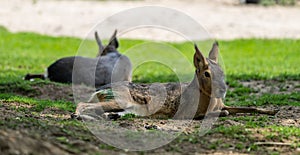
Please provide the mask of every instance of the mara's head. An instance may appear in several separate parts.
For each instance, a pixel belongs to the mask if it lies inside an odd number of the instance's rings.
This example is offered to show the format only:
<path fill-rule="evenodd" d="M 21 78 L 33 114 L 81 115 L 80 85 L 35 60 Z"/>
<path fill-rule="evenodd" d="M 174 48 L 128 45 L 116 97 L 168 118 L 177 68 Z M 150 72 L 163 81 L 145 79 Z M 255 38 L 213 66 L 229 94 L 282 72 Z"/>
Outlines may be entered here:
<path fill-rule="evenodd" d="M 218 44 L 216 41 L 213 45 L 208 58 L 205 58 L 203 54 L 201 52 L 195 44 L 195 48 L 194 60 L 194 65 L 196 68 L 196 75 L 198 80 L 200 92 L 208 96 L 218 98 L 224 98 L 226 94 L 226 85 L 225 83 L 223 70 L 221 68 L 218 63 L 218 55 L 219 51 Z"/>
<path fill-rule="evenodd" d="M 99 49 L 97 56 L 97 57 L 107 55 L 108 53 L 117 52 L 118 52 L 117 49 L 119 46 L 119 44 L 116 36 L 117 32 L 117 30 L 115 30 L 113 34 L 109 40 L 109 41 L 108 45 L 105 46 L 103 45 L 101 40 L 98 35 L 97 30 L 95 33 L 95 38 L 97 42 Z"/>

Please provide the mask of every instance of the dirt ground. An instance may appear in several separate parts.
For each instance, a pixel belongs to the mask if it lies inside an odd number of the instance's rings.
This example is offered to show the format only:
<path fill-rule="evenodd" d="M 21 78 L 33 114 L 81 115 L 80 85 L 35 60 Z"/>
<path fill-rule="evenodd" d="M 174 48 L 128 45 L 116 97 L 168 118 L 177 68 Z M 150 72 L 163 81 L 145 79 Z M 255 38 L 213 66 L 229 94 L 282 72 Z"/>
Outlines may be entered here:
<path fill-rule="evenodd" d="M 28 119 L 36 119 L 40 125 L 48 121 L 54 124 L 53 121 L 68 121 L 70 118 L 70 113 L 56 109 L 45 109 L 40 116 L 32 115 L 28 112 L 24 112 L 13 110 L 11 109 L 12 103 L 1 103 L 0 113 L 2 117 L 1 121 L 6 120 L 7 124 L 6 127 L 2 126 L 0 132 L 0 149 L 3 154 L 85 154 L 96 153 L 111 154 L 117 154 L 121 153 L 126 154 L 137 154 L 137 152 L 124 152 L 124 150 L 113 149 L 96 138 L 88 131 L 83 127 L 56 125 L 51 125 L 44 128 L 34 123 L 20 121 L 20 124 L 14 124 L 14 119 L 21 120 L 25 118 Z M 217 140 L 225 144 L 231 144 L 238 143 L 240 140 L 233 138 L 229 138 L 221 134 L 210 134 L 202 137 L 202 141 L 198 143 L 194 143 L 182 142 L 177 144 L 178 140 L 160 148 L 147 152 L 150 154 L 167 154 L 172 152 L 176 154 L 177 151 L 172 149 L 174 146 L 179 145 L 180 149 L 180 152 L 196 152 L 208 154 L 244 154 L 244 150 L 239 150 L 233 147 L 231 151 L 227 149 L 216 149 L 207 148 L 207 145 L 213 143 Z M 161 130 L 177 130 L 171 127 L 181 128 L 176 122 L 161 120 L 140 119 L 136 118 L 132 120 L 125 120 L 117 121 L 116 123 L 121 128 L 144 131 L 149 129 L 149 123 L 152 129 Z M 300 107 L 282 106 L 275 119 L 271 119 L 267 124 L 272 125 L 296 126 L 299 127 Z M 282 153 L 297 154 L 297 150 L 291 147 L 289 145 L 270 145 L 267 150 L 275 150 Z M 217 121 L 214 126 L 218 126 L 223 125 L 228 127 L 234 125 L 239 125 L 243 126 L 243 121 L 228 120 L 224 121 Z M 198 120 L 189 125 L 184 133 L 188 135 L 194 131 L 201 122 L 201 120 Z M 255 141 L 264 141 L 261 131 L 257 131 L 257 134 L 253 136 L 258 139 Z M 266 150 L 258 150 L 251 153 L 260 154 L 265 154 Z M 27 104 L 14 103 L 20 108 L 24 107 L 28 108 Z M 244 145 L 251 145 L 251 141 L 243 141 Z M 76 131 L 76 136 L 73 132 L 70 135 L 69 131 Z M 76 148 L 76 149 L 68 147 L 69 144 Z M 105 146 L 102 150 L 97 146 Z M 287 115 L 290 114 L 292 109 L 293 116 Z M 253 118 L 259 118 L 257 115 Z M 240 116 L 235 116 L 233 117 L 237 118 Z M 9 129 L 13 126 L 13 130 Z"/>
<path fill-rule="evenodd" d="M 194 19 L 204 27 L 211 34 L 213 38 L 220 39 L 249 38 L 255 37 L 264 38 L 300 38 L 300 9 L 299 4 L 293 7 L 276 6 L 268 7 L 253 5 L 240 5 L 238 0 L 187 0 L 183 1 L 179 0 L 149 0 L 127 1 L 116 1 L 78 0 L 74 1 L 64 0 L 11 0 L 9 1 L 0 1 L 0 24 L 14 32 L 21 31 L 29 31 L 52 35 L 59 35 L 74 36 L 84 38 L 95 25 L 110 16 L 121 11 L 135 7 L 151 5 L 167 7 L 181 11 Z M 143 31 L 133 31 L 121 37 L 148 39 L 174 41 L 180 41 L 182 38 L 163 31 L 153 31 L 153 29 L 146 29 Z M 118 27 L 116 26 L 107 31 L 107 37 Z M 200 31 L 190 26 L 191 32 L 195 32 Z M 121 28 L 119 31 L 123 31 Z"/>
<path fill-rule="evenodd" d="M 0 124 L 5 123 L 0 128 L 0 149 L 2 153 L 7 154 L 81 154 L 90 154 L 96 152 L 106 154 L 117 154 L 121 153 L 130 154 L 138 154 L 138 152 L 128 152 L 108 146 L 95 137 L 85 126 L 72 124 L 71 112 L 60 110 L 56 108 L 46 108 L 42 111 L 36 112 L 33 106 L 25 103 L 7 102 L 1 101 L 0 112 Z M 180 131 L 184 129 L 182 136 L 169 144 L 154 150 L 146 152 L 150 154 L 154 153 L 158 154 L 175 153 L 199 152 L 209 154 L 242 154 L 247 152 L 246 150 L 234 148 L 242 141 L 245 146 L 252 146 L 254 142 L 260 141 L 263 143 L 255 145 L 268 145 L 251 153 L 264 154 L 274 151 L 284 153 L 296 154 L 299 153 L 299 149 L 291 147 L 289 141 L 285 141 L 277 144 L 278 139 L 274 139 L 275 143 L 264 140 L 263 132 L 271 132 L 271 129 L 264 129 L 269 131 L 262 131 L 259 129 L 252 129 L 255 134 L 250 136 L 251 138 L 244 140 L 237 136 L 236 138 L 226 136 L 219 133 L 207 134 L 201 137 L 201 141 L 193 142 L 200 138 L 195 135 L 202 120 L 195 120 L 190 124 L 187 127 L 175 120 L 159 120 L 143 118 L 136 118 L 132 119 L 123 119 L 113 122 L 117 127 L 134 131 L 139 131 L 156 130 L 169 132 Z M 260 118 L 269 120 L 263 123 L 263 126 L 270 125 L 280 125 L 285 126 L 300 127 L 300 107 L 296 106 L 273 106 L 269 105 L 261 108 L 274 109 L 280 110 L 275 117 L 256 114 L 245 114 L 230 116 L 225 119 L 219 118 L 212 127 L 215 128 L 221 126 L 231 127 L 232 126 L 239 126 L 244 127 L 248 120 L 243 120 L 244 116 L 249 116 L 253 119 L 251 122 L 261 122 Z M 60 85 L 48 83 L 44 84 L 37 83 L 25 92 L 14 86 L 10 86 L 10 93 L 32 97 L 38 99 L 65 100 L 73 102 L 72 90 L 70 86 L 66 85 Z M 298 81 L 275 82 L 272 80 L 268 80 L 264 82 L 260 81 L 241 81 L 239 82 L 247 87 L 254 87 L 258 83 L 263 88 L 282 88 L 289 87 L 291 83 L 295 83 L 296 86 L 300 86 Z M 272 93 L 280 93 L 287 94 L 293 91 L 289 89 L 274 89 Z M 221 143 L 225 145 L 232 145 L 232 149 L 219 148 L 215 145 Z M 256 90 L 258 96 L 264 94 Z M 92 91 L 82 87 L 80 88 L 85 91 Z M 296 136 L 296 141 L 300 140 Z M 239 133 L 246 135 L 248 133 Z"/>

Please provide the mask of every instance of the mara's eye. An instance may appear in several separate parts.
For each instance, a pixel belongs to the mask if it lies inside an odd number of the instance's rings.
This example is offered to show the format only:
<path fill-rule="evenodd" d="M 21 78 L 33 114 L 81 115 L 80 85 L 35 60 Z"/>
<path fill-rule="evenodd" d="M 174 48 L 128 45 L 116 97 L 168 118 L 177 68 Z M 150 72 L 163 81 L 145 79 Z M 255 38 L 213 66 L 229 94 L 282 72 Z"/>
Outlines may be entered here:
<path fill-rule="evenodd" d="M 205 77 L 210 77 L 210 74 L 208 72 L 204 72 Z"/>

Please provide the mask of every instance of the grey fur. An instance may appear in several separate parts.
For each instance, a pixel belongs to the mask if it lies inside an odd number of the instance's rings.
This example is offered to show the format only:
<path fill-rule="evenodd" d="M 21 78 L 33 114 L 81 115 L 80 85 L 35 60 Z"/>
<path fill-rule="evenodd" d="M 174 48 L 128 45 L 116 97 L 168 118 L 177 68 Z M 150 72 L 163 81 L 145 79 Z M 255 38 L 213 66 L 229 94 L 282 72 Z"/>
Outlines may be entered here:
<path fill-rule="evenodd" d="M 115 31 L 111 38 L 109 43 L 107 46 L 103 46 L 101 41 L 96 31 L 95 34 L 95 38 L 97 42 L 99 49 L 98 54 L 96 58 L 90 58 L 78 56 L 65 57 L 58 60 L 53 63 L 48 67 L 45 75 L 41 74 L 28 74 L 25 76 L 25 80 L 30 80 L 33 78 L 40 78 L 45 79 L 47 78 L 52 81 L 64 83 L 85 84 L 85 85 L 99 87 L 103 85 L 118 81 L 131 81 L 131 77 L 132 67 L 131 63 L 128 57 L 119 53 L 117 49 L 119 45 L 116 35 L 117 31 Z"/>

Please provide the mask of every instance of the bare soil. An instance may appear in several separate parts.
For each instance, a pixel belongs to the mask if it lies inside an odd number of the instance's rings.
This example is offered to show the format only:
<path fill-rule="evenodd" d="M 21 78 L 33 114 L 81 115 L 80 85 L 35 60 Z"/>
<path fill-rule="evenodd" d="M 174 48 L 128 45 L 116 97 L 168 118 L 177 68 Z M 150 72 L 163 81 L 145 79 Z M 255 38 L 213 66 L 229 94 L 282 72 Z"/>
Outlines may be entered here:
<path fill-rule="evenodd" d="M 33 105 L 22 103 L 0 101 L 0 125 L 0 149 L 2 154 L 91 154 L 96 152 L 106 154 L 117 154 L 121 153 L 130 154 L 138 154 L 138 152 L 127 152 L 109 146 L 99 140 L 82 124 L 76 120 L 71 119 L 71 112 L 65 111 L 55 108 L 46 108 L 42 111 L 36 111 Z M 213 129 L 222 126 L 228 127 L 237 126 L 244 128 L 240 134 L 245 136 L 234 138 L 234 135 L 228 136 L 217 132 L 209 133 L 199 138 L 196 133 L 202 120 L 195 120 L 187 127 L 175 120 L 160 120 L 143 118 L 123 119 L 114 122 L 121 128 L 143 131 L 152 130 L 175 131 L 180 131 L 184 128 L 182 135 L 171 143 L 157 149 L 145 152 L 145 153 L 168 154 L 194 153 L 219 154 L 238 154 L 249 153 L 246 149 L 258 142 L 262 142 L 257 150 L 252 150 L 251 153 L 256 154 L 268 154 L 275 151 L 280 153 L 295 154 L 300 153 L 299 148 L 291 146 L 292 141 L 299 142 L 299 138 L 295 137 L 287 140 L 283 139 L 279 144 L 277 138 L 266 141 L 265 137 L 263 133 L 273 131 L 261 131 L 270 129 L 262 128 L 252 128 L 248 129 L 246 125 L 249 120 L 243 120 L 244 116 L 248 116 L 252 118 L 251 122 L 261 122 L 261 119 L 267 117 L 267 121 L 262 124 L 263 126 L 272 125 L 278 125 L 296 127 L 300 127 L 300 106 L 286 106 L 268 105 L 261 108 L 276 109 L 281 110 L 274 116 L 267 116 L 256 114 L 247 114 L 230 116 L 225 119 L 219 118 L 213 126 Z M 24 94 L 24 90 L 12 89 L 12 92 L 24 96 L 28 96 L 40 99 L 46 99 L 72 101 L 72 89 L 67 85 L 60 85 L 48 83 L 49 84 L 37 84 L 32 86 L 32 90 Z M 267 81 L 263 82 L 259 81 L 257 82 L 267 88 L 270 82 L 273 86 L 273 82 Z M 280 92 L 285 93 L 292 92 L 287 89 Z M 287 86 L 294 82 L 287 81 Z M 247 147 L 243 148 L 236 147 L 240 145 Z"/>
<path fill-rule="evenodd" d="M 94 88 L 88 87 L 84 85 L 69 85 L 67 84 L 49 83 L 46 84 L 42 82 L 37 82 L 32 84 L 31 84 L 29 89 L 27 86 L 21 86 L 16 83 L 12 83 L 3 85 L 0 85 L 0 92 L 7 93 L 12 93 L 17 95 L 29 97 L 37 99 L 50 100 L 59 100 L 73 102 L 78 98 L 81 98 L 87 100 L 89 99 L 91 94 L 96 90 Z M 73 93 L 77 95 L 74 97 Z"/>
<path fill-rule="evenodd" d="M 83 126 L 64 125 L 56 122 L 70 121 L 70 112 L 63 111 L 53 108 L 48 108 L 37 114 L 31 114 L 30 110 L 24 112 L 16 109 L 23 107 L 28 108 L 28 104 L 1 102 L 0 113 L 2 117 L 0 121 L 8 124 L 0 127 L 0 149 L 3 154 L 88 154 L 98 152 L 113 154 L 124 152 L 124 151 L 107 146 L 93 135 Z M 246 153 L 245 150 L 240 150 L 235 148 L 235 144 L 240 143 L 240 139 L 231 138 L 218 133 L 207 134 L 202 137 L 200 142 L 194 143 L 185 140 L 180 143 L 175 139 L 172 143 L 147 153 L 180 153 L 195 152 L 213 154 L 219 153 L 224 154 L 237 154 Z M 156 120 L 150 119 L 137 118 L 130 120 L 120 120 L 115 122 L 122 128 L 143 131 L 150 130 L 181 130 L 178 122 L 170 120 Z M 266 125 L 279 125 L 300 127 L 299 117 L 300 115 L 300 107 L 282 106 L 279 113 L 275 117 L 270 119 L 270 122 L 266 122 Z M 265 153 L 275 148 L 278 152 L 284 153 L 286 152 L 293 153 L 297 153 L 297 150 L 289 145 L 285 146 L 272 145 L 261 150 L 254 151 L 256 153 Z M 183 138 L 196 136 L 192 134 L 199 128 L 200 120 L 195 120 L 187 127 L 183 133 Z M 228 127 L 233 126 L 244 126 L 245 121 L 237 121 L 229 119 L 224 121 L 217 121 L 213 128 L 223 125 Z M 265 142 L 261 129 L 250 129 L 255 131 L 256 135 L 250 136 L 257 139 L 253 141 Z M 227 149 L 217 147 L 214 149 L 207 147 L 214 144 L 218 141 L 227 144 L 231 144 L 231 148 Z M 243 142 L 245 146 L 250 146 L 253 140 L 247 140 Z M 254 120 L 260 118 L 259 115 L 253 115 Z M 19 108 L 13 109 L 12 105 L 18 105 Z M 233 118 L 244 117 L 242 116 L 228 116 Z M 136 152 L 127 152 L 127 154 L 136 154 Z M 34 119 L 38 121 L 30 122 L 29 119 Z M 178 150 L 174 150 L 174 146 L 179 147 Z M 39 124 L 45 125 L 45 128 Z"/>
<path fill-rule="evenodd" d="M 256 95 L 261 95 L 265 93 L 280 94 L 288 94 L 294 92 L 300 92 L 300 81 L 294 80 L 296 81 L 290 80 L 286 81 L 270 80 L 252 80 L 250 81 L 240 81 L 241 84 L 246 87 L 252 88 L 255 92 L 256 93 L 252 93 Z"/>

